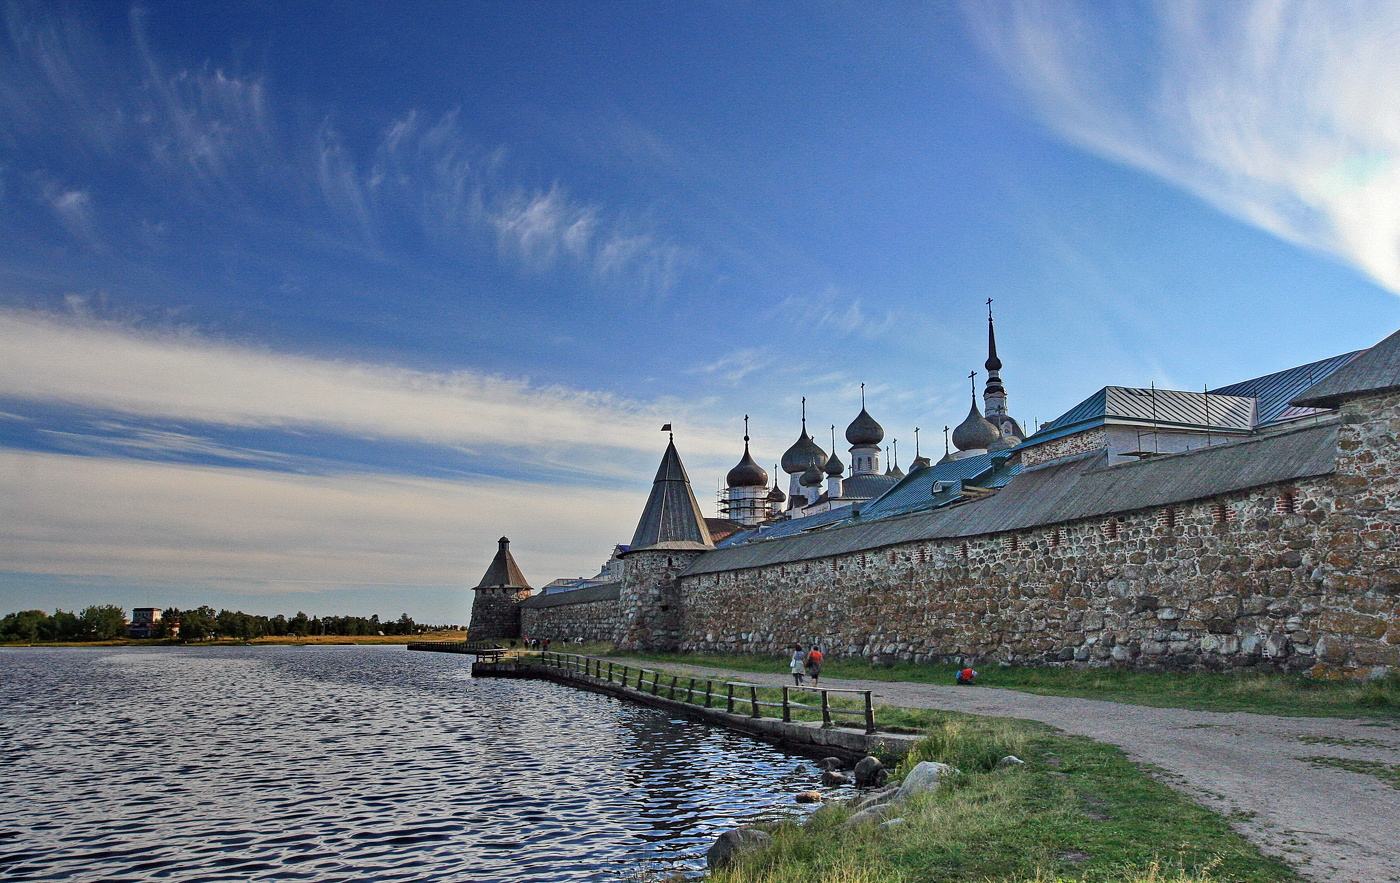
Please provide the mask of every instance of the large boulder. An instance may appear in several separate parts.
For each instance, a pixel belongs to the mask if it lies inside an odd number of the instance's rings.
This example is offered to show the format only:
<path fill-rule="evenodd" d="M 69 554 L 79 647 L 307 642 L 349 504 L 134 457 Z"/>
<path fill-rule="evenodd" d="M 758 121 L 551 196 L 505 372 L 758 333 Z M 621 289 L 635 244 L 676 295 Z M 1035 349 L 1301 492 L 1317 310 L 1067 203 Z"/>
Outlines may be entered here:
<path fill-rule="evenodd" d="M 765 846 L 772 842 L 771 836 L 757 829 L 744 827 L 732 829 L 721 834 L 706 853 L 707 869 L 718 870 L 730 864 L 743 852 Z"/>
<path fill-rule="evenodd" d="M 883 764 L 877 757 L 867 756 L 858 762 L 853 770 L 854 784 L 861 788 L 875 787 L 883 784 L 887 777 L 887 773 Z"/>
<path fill-rule="evenodd" d="M 839 757 L 829 756 L 819 761 L 818 766 L 820 770 L 832 771 L 844 769 L 847 766 L 846 761 Z"/>
<path fill-rule="evenodd" d="M 896 795 L 896 800 L 904 800 L 916 795 L 935 791 L 943 778 L 957 774 L 958 770 L 944 763 L 925 761 L 919 763 L 907 774 Z"/>
<path fill-rule="evenodd" d="M 893 808 L 892 804 L 886 803 L 881 803 L 866 808 L 852 814 L 844 823 L 844 827 L 855 827 L 863 825 L 877 824 L 889 818 Z"/>

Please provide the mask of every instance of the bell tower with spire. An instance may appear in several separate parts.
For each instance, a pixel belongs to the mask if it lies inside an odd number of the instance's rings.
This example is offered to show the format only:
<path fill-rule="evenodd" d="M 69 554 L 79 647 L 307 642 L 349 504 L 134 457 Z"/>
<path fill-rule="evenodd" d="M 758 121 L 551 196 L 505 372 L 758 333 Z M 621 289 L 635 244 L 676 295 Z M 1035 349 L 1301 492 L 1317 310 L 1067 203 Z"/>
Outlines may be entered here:
<path fill-rule="evenodd" d="M 672 433 L 628 550 L 622 555 L 623 569 L 619 598 L 621 633 L 618 637 L 618 649 L 626 651 L 670 651 L 679 649 L 683 608 L 677 577 L 697 556 L 713 549 L 714 545 L 675 445 Z"/>
<path fill-rule="evenodd" d="M 985 363 L 987 378 L 984 392 L 985 420 L 993 425 L 999 432 L 1002 439 L 994 444 L 995 449 L 1004 449 L 1016 446 L 1025 436 L 1020 426 L 1009 414 L 1007 408 L 1007 395 L 1000 374 L 1003 365 L 997 353 L 992 305 L 993 301 L 990 297 L 986 302 L 988 307 L 988 357 Z"/>

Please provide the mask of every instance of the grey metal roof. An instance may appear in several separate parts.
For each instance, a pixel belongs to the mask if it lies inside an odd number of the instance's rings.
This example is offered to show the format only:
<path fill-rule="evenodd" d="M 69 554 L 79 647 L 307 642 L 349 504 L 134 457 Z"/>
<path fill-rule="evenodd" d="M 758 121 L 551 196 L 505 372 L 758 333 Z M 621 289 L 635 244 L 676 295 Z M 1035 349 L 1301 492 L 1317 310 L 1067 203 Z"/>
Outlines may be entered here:
<path fill-rule="evenodd" d="M 1110 422 L 1142 424 L 1162 427 L 1209 428 L 1220 431 L 1249 432 L 1255 425 L 1255 400 L 1249 396 L 1173 390 L 1133 388 L 1110 386 L 1098 391 L 1035 433 L 1022 444 L 1027 447 Z"/>
<path fill-rule="evenodd" d="M 671 549 L 713 548 L 713 543 L 682 463 L 672 440 L 668 445 L 629 547 L 629 552 L 652 548 Z"/>
<path fill-rule="evenodd" d="M 854 505 L 845 505 L 821 512 L 806 516 L 763 525 L 734 535 L 719 543 L 717 547 L 724 548 L 745 543 L 790 536 L 825 528 L 849 519 L 855 512 Z"/>
<path fill-rule="evenodd" d="M 509 539 L 502 536 L 498 541 L 498 550 L 480 581 L 475 588 L 530 588 L 509 550 Z"/>
<path fill-rule="evenodd" d="M 959 491 L 964 482 L 982 487 L 997 488 L 1005 485 L 1013 476 L 1021 471 L 1018 457 L 1013 460 L 1004 453 L 985 453 L 962 459 L 943 462 L 912 471 L 881 497 L 865 505 L 861 511 L 861 519 L 884 517 L 929 508 L 938 503 L 952 502 L 958 495 L 945 492 L 936 499 L 931 488 L 935 482 L 956 486 Z"/>
<path fill-rule="evenodd" d="M 887 491 L 899 481 L 893 476 L 888 476 L 881 474 L 860 473 L 847 478 L 842 481 L 842 498 L 864 500 L 874 499 Z"/>
<path fill-rule="evenodd" d="M 1400 330 L 1358 355 L 1329 376 L 1301 393 L 1292 403 L 1296 406 L 1334 408 L 1346 400 L 1360 394 L 1381 392 L 1400 388 Z"/>
<path fill-rule="evenodd" d="M 546 608 L 581 603 L 619 599 L 621 585 L 617 583 L 608 583 L 567 591 L 535 595 L 520 602 L 519 606 L 526 608 Z"/>
<path fill-rule="evenodd" d="M 917 540 L 971 536 L 1023 529 L 1207 498 L 1225 493 L 1305 477 L 1327 474 L 1335 470 L 1337 423 L 1333 421 L 1145 460 L 1108 465 L 1105 451 L 1058 460 L 1022 471 L 995 495 L 957 505 L 914 514 L 875 519 L 862 516 L 829 529 L 768 542 L 756 542 L 721 549 L 700 557 L 684 572 L 688 575 L 743 569 L 866 550 Z"/>
<path fill-rule="evenodd" d="M 1330 376 L 1363 351 L 1354 351 L 1210 390 L 1212 395 L 1252 396 L 1257 400 L 1258 425 L 1265 426 L 1319 413 L 1322 409 L 1291 406 L 1290 402 L 1314 385 Z"/>

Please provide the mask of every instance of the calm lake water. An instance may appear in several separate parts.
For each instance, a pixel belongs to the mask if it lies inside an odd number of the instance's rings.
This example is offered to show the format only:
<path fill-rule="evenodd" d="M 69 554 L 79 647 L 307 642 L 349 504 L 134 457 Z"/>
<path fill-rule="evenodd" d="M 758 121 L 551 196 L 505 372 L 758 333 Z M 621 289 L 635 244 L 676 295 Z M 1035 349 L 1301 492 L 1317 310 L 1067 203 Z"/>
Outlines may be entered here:
<path fill-rule="evenodd" d="M 366 881 L 616 881 L 645 871 L 699 873 L 712 838 L 733 825 L 800 811 L 791 794 L 813 787 L 818 776 L 811 762 L 739 736 L 605 697 L 542 682 L 469 678 L 469 657 L 382 647 L 0 649 L 0 878 L 11 881 Z"/>

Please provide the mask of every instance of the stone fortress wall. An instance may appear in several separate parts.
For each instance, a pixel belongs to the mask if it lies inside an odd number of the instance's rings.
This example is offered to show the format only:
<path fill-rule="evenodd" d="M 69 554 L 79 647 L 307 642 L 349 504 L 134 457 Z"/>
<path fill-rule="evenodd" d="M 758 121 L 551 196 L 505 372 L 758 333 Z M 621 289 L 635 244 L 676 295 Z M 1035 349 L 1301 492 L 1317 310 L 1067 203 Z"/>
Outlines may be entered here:
<path fill-rule="evenodd" d="M 1000 533 L 903 543 L 767 566 L 683 576 L 673 581 L 651 560 L 623 579 L 634 586 L 629 610 L 598 607 L 596 625 L 615 615 L 613 638 L 636 646 L 722 652 L 777 653 L 792 642 L 819 643 L 836 654 L 886 661 L 999 661 L 1034 664 L 1118 664 L 1142 667 L 1272 668 L 1327 675 L 1367 675 L 1400 665 L 1400 482 L 1400 392 L 1349 402 L 1341 411 L 1336 474 L 1272 484 L 1204 499 Z M 538 611 L 535 628 L 565 635 L 581 611 L 558 607 Z M 658 644 L 636 630 L 649 615 L 666 622 L 679 613 L 679 634 Z M 666 603 L 666 611 L 633 609 L 647 597 Z"/>
<path fill-rule="evenodd" d="M 536 638 L 549 638 L 554 641 L 579 639 L 590 642 L 614 642 L 617 638 L 620 616 L 618 599 L 614 593 L 613 597 L 572 603 L 563 603 L 546 607 L 523 607 L 521 611 L 521 637 Z"/>

